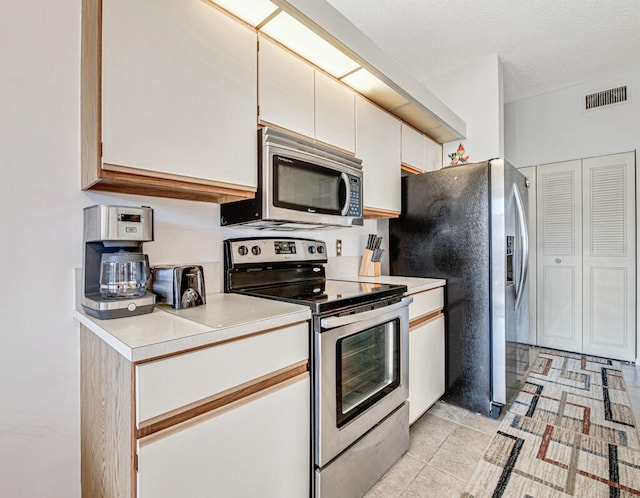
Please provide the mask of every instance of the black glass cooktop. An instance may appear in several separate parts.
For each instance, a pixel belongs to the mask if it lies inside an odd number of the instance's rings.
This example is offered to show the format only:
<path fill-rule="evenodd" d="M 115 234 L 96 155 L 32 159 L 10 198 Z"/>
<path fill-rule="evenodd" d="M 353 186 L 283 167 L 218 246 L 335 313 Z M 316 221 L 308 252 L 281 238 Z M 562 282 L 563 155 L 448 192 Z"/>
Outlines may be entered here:
<path fill-rule="evenodd" d="M 406 286 L 378 283 L 369 283 L 326 279 L 259 288 L 241 292 L 245 294 L 310 306 L 314 313 L 322 313 L 350 306 L 360 305 L 365 303 L 396 296 L 402 296 L 407 290 Z"/>

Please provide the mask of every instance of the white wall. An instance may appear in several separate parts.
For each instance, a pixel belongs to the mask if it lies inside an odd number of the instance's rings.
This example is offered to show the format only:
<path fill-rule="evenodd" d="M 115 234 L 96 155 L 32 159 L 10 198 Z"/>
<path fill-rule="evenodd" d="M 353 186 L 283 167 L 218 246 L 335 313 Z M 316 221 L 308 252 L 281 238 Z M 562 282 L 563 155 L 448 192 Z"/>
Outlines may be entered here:
<path fill-rule="evenodd" d="M 467 138 L 443 144 L 443 166 L 450 163 L 449 154 L 456 151 L 459 143 L 462 143 L 469 157 L 469 162 L 477 162 L 504 156 L 503 99 L 502 62 L 497 55 L 479 58 L 451 72 L 432 78 L 425 82 L 426 86 L 467 123 Z"/>
<path fill-rule="evenodd" d="M 621 73 L 604 77 L 598 80 L 511 103 L 505 105 L 505 158 L 517 167 L 522 167 L 628 151 L 640 148 L 640 92 L 640 67 Z M 584 95 L 619 86 L 628 84 L 631 97 L 628 103 L 609 106 L 588 111 L 583 111 Z"/>
<path fill-rule="evenodd" d="M 250 230 L 220 229 L 218 205 L 155 198 L 80 192 L 79 137 L 80 24 L 81 0 L 36 1 L 0 3 L 0 180 L 1 184 L 0 261 L 3 265 L 0 293 L 0 496 L 15 498 L 27 497 L 68 498 L 80 495 L 79 388 L 78 324 L 73 320 L 75 268 L 81 267 L 82 207 L 98 203 L 149 205 L 155 209 L 155 241 L 145 245 L 151 264 L 221 261 L 223 238 L 258 234 Z M 335 238 L 342 238 L 345 258 L 357 262 L 368 233 L 377 231 L 376 222 L 364 222 L 366 227 L 309 234 L 328 242 L 330 256 L 335 255 Z"/>

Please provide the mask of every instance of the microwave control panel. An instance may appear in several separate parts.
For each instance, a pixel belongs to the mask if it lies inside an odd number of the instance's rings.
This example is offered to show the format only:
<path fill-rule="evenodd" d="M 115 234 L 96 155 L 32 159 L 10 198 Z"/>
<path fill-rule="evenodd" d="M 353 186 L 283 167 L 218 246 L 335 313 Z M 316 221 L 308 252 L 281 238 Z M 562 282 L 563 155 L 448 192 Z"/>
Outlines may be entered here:
<path fill-rule="evenodd" d="M 349 179 L 350 187 L 350 191 L 349 208 L 346 216 L 362 217 L 362 203 L 361 180 L 359 177 L 348 175 Z"/>

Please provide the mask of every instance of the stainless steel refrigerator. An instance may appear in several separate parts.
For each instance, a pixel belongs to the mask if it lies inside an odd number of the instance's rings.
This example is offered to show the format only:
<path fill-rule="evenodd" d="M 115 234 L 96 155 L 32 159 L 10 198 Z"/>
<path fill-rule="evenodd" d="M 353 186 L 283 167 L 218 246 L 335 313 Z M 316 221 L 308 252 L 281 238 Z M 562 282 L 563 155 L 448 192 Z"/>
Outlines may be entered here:
<path fill-rule="evenodd" d="M 497 159 L 485 162 L 449 167 L 436 171 L 404 177 L 402 181 L 402 211 L 400 217 L 389 221 L 390 270 L 392 275 L 445 278 L 447 282 L 445 289 L 446 353 L 446 400 L 482 414 L 496 417 L 517 392 L 528 367 L 529 311 L 528 264 L 528 180 L 505 160 Z"/>

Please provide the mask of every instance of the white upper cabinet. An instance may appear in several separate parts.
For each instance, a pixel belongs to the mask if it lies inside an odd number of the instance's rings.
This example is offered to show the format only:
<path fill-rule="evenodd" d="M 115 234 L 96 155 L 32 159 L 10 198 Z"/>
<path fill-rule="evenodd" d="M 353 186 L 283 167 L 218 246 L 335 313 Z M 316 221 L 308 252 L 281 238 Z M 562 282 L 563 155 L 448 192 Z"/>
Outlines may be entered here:
<path fill-rule="evenodd" d="M 355 152 L 355 95 L 354 91 L 323 73 L 316 70 L 315 75 L 315 138 L 319 141 L 329 144 L 349 152 Z"/>
<path fill-rule="evenodd" d="M 401 122 L 375 105 L 358 95 L 356 99 L 356 156 L 363 161 L 363 204 L 366 217 L 391 217 L 399 214 L 401 210 Z"/>
<path fill-rule="evenodd" d="M 442 168 L 442 146 L 427 136 L 410 127 L 402 122 L 402 164 L 410 168 L 418 170 L 422 172 L 436 170 Z"/>
<path fill-rule="evenodd" d="M 264 37 L 259 37 L 258 93 L 259 97 L 259 119 L 261 123 L 277 125 L 308 137 L 314 138 L 314 74 L 315 70 L 312 66 L 275 43 Z"/>
<path fill-rule="evenodd" d="M 425 171 L 432 171 L 441 169 L 443 165 L 443 154 L 442 145 L 436 142 L 424 134 L 425 160 Z"/>
<path fill-rule="evenodd" d="M 281 46 L 264 37 L 260 37 L 258 73 L 259 123 L 266 125 L 274 125 L 351 153 L 355 151 L 355 91 L 327 75 Z"/>
<path fill-rule="evenodd" d="M 117 171 L 122 168 L 130 173 L 195 182 L 202 181 L 253 187 L 257 185 L 256 108 L 256 32 L 200 0 L 169 0 L 158 2 L 151 0 L 110 0 L 102 3 L 102 118 L 103 169 Z"/>
<path fill-rule="evenodd" d="M 425 171 L 425 145 L 423 135 L 412 128 L 403 123 L 402 122 L 401 131 L 402 141 L 401 158 L 403 164 L 421 171 Z"/>

